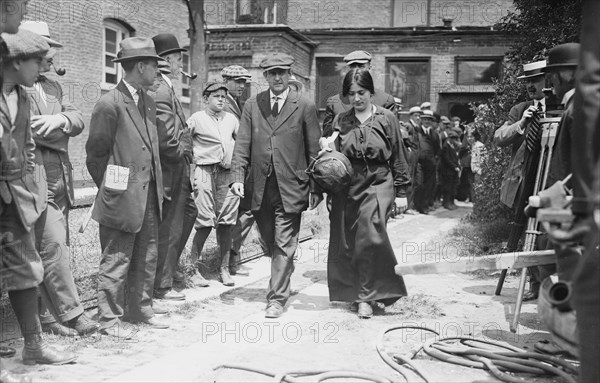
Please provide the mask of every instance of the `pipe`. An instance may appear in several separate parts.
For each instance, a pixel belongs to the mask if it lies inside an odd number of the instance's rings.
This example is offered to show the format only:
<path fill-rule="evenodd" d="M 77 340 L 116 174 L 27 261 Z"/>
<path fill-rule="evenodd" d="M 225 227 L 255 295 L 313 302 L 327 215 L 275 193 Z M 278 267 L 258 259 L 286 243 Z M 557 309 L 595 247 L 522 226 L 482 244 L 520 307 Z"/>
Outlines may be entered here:
<path fill-rule="evenodd" d="M 59 76 L 64 76 L 66 73 L 66 69 L 62 68 L 57 68 L 53 63 L 51 64 L 54 69 L 55 73 Z"/>
<path fill-rule="evenodd" d="M 188 74 L 187 72 L 181 71 L 182 74 L 188 78 L 192 80 L 196 79 L 198 75 L 197 74 L 197 73 Z"/>

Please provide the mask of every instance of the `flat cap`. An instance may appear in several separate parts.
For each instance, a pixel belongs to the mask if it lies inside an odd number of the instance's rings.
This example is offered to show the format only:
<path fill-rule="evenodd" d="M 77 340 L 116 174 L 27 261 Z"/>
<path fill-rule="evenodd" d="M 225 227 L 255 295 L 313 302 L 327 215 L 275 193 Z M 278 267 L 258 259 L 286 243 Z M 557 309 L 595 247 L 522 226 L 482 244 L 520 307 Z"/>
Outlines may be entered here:
<path fill-rule="evenodd" d="M 431 103 L 428 101 L 426 101 L 422 103 L 420 107 L 422 108 L 420 109 L 424 109 L 431 108 Z"/>
<path fill-rule="evenodd" d="M 435 120 L 435 117 L 433 111 L 429 110 L 424 110 L 421 115 L 421 119 L 425 119 L 429 118 L 430 119 Z"/>
<path fill-rule="evenodd" d="M 203 90 L 203 94 L 212 93 L 220 89 L 227 91 L 227 87 L 225 83 L 218 81 L 215 80 L 207 82 Z"/>
<path fill-rule="evenodd" d="M 2 38 L 5 42 L 8 49 L 4 58 L 8 60 L 23 59 L 34 57 L 44 57 L 50 48 L 49 45 L 43 37 L 33 32 L 23 29 L 19 29 L 19 31 L 15 34 L 2 33 Z"/>
<path fill-rule="evenodd" d="M 350 53 L 344 57 L 344 60 L 348 66 L 354 63 L 363 64 L 370 62 L 372 58 L 372 55 L 368 52 L 362 50 L 358 50 Z"/>
<path fill-rule="evenodd" d="M 222 78 L 231 78 L 235 80 L 240 79 L 250 80 L 251 79 L 251 75 L 248 70 L 247 70 L 241 66 L 237 65 L 231 65 L 222 69 L 221 74 Z"/>
<path fill-rule="evenodd" d="M 283 53 L 274 53 L 269 55 L 264 59 L 260 62 L 260 67 L 266 71 L 277 68 L 282 69 L 290 69 L 292 65 L 293 65 L 295 61 L 293 57 L 287 54 Z"/>
<path fill-rule="evenodd" d="M 450 129 L 446 131 L 447 138 L 459 138 L 459 136 L 455 130 L 454 129 Z"/>
<path fill-rule="evenodd" d="M 421 114 L 422 112 L 421 108 L 418 106 L 414 106 L 409 109 L 409 114 L 417 113 Z"/>

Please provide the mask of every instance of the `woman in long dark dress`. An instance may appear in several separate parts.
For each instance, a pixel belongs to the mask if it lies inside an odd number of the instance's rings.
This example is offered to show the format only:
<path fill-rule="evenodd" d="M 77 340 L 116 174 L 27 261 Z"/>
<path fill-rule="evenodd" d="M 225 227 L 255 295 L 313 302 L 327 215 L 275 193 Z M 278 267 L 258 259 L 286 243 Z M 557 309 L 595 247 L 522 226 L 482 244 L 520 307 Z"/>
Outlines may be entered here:
<path fill-rule="evenodd" d="M 342 94 L 351 100 L 353 108 L 336 116 L 333 126 L 340 133 L 334 142 L 336 149 L 347 156 L 352 163 L 354 174 L 351 182 L 347 189 L 333 195 L 330 216 L 330 241 L 328 253 L 328 281 L 330 301 L 358 302 L 358 315 L 362 318 L 370 318 L 373 314 L 372 305 L 378 301 L 388 306 L 407 294 L 403 278 L 395 274 L 394 267 L 397 263 L 387 232 L 386 226 L 394 202 L 401 212 L 406 209 L 406 189 L 411 183 L 403 145 L 401 144 L 399 122 L 390 111 L 370 103 L 374 90 L 372 77 L 367 70 L 355 69 L 345 75 Z"/>

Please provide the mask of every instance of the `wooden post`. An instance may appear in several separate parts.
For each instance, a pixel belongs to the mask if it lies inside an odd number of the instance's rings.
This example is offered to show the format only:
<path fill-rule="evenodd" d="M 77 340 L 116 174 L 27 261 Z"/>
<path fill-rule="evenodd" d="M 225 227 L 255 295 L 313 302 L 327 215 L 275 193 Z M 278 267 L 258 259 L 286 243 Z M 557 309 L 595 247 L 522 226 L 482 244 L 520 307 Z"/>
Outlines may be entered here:
<path fill-rule="evenodd" d="M 197 73 L 198 77 L 190 83 L 190 113 L 193 113 L 201 109 L 202 92 L 203 86 L 207 81 L 208 77 L 208 57 L 206 47 L 206 36 L 204 20 L 204 0 L 189 0 L 191 22 L 194 24 L 190 26 L 189 32 L 190 42 L 190 73 Z"/>

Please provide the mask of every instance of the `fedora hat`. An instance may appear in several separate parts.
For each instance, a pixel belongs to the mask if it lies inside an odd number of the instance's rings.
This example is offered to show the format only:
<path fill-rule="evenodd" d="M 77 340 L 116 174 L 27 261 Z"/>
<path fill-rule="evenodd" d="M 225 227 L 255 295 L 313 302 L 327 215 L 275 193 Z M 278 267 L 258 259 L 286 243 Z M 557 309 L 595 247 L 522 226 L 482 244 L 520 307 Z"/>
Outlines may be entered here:
<path fill-rule="evenodd" d="M 524 64 L 523 67 L 523 75 L 517 77 L 517 79 L 525 79 L 543 75 L 545 74 L 543 70 L 546 66 L 546 60 L 543 60 Z"/>
<path fill-rule="evenodd" d="M 131 37 L 125 39 L 120 42 L 120 49 L 117 55 L 117 58 L 112 60 L 114 62 L 120 62 L 132 60 L 137 60 L 150 59 L 161 60 L 162 58 L 158 56 L 152 39 L 140 37 Z"/>
<path fill-rule="evenodd" d="M 51 47 L 60 48 L 64 46 L 57 41 L 50 38 L 49 28 L 46 22 L 40 21 L 22 21 L 20 25 L 21 29 L 27 30 L 37 34 L 37 35 L 42 36 Z"/>
<path fill-rule="evenodd" d="M 188 50 L 184 48 L 181 48 L 176 37 L 172 34 L 168 33 L 163 33 L 157 35 L 152 38 L 158 55 L 163 56 L 171 53 L 180 52 L 184 52 Z"/>
<path fill-rule="evenodd" d="M 580 43 L 566 43 L 553 47 L 549 52 L 546 66 L 543 71 L 548 72 L 550 69 L 557 68 L 577 67 L 579 62 Z"/>

